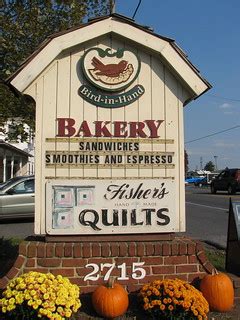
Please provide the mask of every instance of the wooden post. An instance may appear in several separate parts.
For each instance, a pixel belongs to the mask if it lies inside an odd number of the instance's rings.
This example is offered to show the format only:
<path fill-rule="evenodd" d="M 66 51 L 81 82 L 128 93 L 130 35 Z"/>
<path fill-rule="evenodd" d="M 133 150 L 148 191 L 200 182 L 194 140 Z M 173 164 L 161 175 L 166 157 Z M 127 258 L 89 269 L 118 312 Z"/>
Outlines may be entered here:
<path fill-rule="evenodd" d="M 4 183 L 7 179 L 6 180 L 6 176 L 7 172 L 6 174 L 7 169 L 6 171 L 7 165 L 6 151 L 4 148 L 3 161 L 3 181 Z"/>

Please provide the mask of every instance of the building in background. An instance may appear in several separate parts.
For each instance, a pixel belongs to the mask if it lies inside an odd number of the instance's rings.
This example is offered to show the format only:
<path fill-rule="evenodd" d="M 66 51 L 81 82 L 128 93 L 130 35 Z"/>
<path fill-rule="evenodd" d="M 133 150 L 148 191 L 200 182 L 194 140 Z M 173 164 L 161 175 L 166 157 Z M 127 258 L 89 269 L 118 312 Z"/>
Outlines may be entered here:
<path fill-rule="evenodd" d="M 4 182 L 13 177 L 18 176 L 30 175 L 34 174 L 35 169 L 34 168 L 34 138 L 30 135 L 29 141 L 25 142 L 21 142 L 17 140 L 11 141 L 7 141 L 7 134 L 11 128 L 11 121 L 5 123 L 0 133 L 0 182 Z M 27 125 L 24 125 L 27 132 L 29 129 Z"/>

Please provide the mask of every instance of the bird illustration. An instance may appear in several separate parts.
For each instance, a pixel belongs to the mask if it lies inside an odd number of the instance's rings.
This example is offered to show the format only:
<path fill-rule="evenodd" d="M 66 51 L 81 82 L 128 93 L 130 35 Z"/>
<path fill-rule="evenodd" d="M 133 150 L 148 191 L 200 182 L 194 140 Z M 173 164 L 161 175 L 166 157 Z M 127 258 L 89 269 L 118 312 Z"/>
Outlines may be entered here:
<path fill-rule="evenodd" d="M 105 64 L 95 57 L 94 56 L 92 60 L 92 64 L 94 67 L 94 71 L 98 71 L 96 73 L 96 75 L 102 75 L 110 77 L 118 77 L 126 68 L 128 64 L 129 63 L 125 60 L 121 60 L 119 63 L 115 64 Z"/>

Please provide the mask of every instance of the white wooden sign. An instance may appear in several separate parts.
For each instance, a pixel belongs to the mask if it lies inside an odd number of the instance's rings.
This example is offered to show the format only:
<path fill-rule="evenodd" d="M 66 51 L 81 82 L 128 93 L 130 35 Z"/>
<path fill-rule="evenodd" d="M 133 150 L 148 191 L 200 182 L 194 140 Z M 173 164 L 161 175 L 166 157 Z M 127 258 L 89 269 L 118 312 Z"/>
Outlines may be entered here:
<path fill-rule="evenodd" d="M 47 181 L 47 233 L 52 234 L 93 234 L 134 233 L 143 233 L 152 232 L 157 233 L 171 230 L 173 232 L 177 230 L 176 204 L 172 199 L 176 197 L 176 193 L 174 181 L 162 180 L 117 180 L 101 181 L 97 180 L 85 181 Z"/>
<path fill-rule="evenodd" d="M 98 19 L 78 28 L 51 37 L 9 80 L 10 84 L 36 101 L 36 140 L 35 159 L 36 163 L 35 234 L 68 235 L 127 233 L 153 233 L 185 231 L 184 143 L 183 138 L 183 106 L 210 88 L 209 84 L 200 75 L 181 50 L 172 40 L 155 34 L 120 16 L 112 16 Z"/>

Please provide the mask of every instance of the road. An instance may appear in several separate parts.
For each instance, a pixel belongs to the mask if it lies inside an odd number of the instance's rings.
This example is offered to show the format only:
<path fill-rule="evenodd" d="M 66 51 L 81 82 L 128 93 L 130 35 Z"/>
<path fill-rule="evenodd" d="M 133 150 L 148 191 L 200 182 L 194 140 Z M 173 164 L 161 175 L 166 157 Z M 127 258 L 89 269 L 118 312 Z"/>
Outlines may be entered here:
<path fill-rule="evenodd" d="M 35 235 L 34 234 L 34 224 L 33 219 L 21 219 L 21 220 L 1 222 L 0 225 L 0 237 L 10 238 L 12 237 L 18 239 L 23 239 L 27 237 Z"/>
<path fill-rule="evenodd" d="M 186 186 L 186 235 L 187 235 L 195 239 L 198 239 L 216 245 L 220 247 L 225 248 L 227 244 L 228 221 L 229 209 L 229 202 L 230 198 L 234 201 L 240 201 L 240 194 L 238 193 L 234 195 L 229 196 L 226 192 L 219 192 L 216 194 L 211 194 L 210 189 L 205 187 L 201 188 L 196 187 L 192 186 Z"/>
<path fill-rule="evenodd" d="M 215 195 L 210 194 L 209 188 L 200 188 L 192 186 L 186 186 L 186 233 L 180 234 L 188 236 L 192 238 L 201 240 L 218 246 L 222 248 L 226 247 L 227 238 L 228 220 L 229 200 L 230 196 L 223 192 Z M 7 237 L 5 238 L 13 237 L 22 239 L 34 235 L 34 224 L 32 220 L 26 220 L 26 219 L 19 222 L 14 221 L 10 222 L 4 222 L 0 223 L 0 237 Z M 232 201 L 240 201 L 240 193 L 231 196 Z"/>

